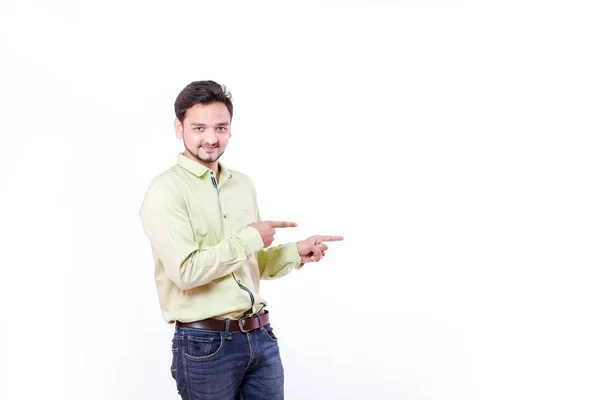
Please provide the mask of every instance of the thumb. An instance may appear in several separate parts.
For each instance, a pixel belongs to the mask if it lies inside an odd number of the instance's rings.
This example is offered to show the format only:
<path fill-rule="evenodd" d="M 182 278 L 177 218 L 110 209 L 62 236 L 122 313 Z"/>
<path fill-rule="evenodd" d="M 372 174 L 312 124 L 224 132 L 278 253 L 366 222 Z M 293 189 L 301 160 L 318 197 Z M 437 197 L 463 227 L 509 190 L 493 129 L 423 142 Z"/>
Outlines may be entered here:
<path fill-rule="evenodd" d="M 323 256 L 321 249 L 316 245 L 311 245 L 311 250 L 313 254 L 317 259 L 321 259 Z"/>

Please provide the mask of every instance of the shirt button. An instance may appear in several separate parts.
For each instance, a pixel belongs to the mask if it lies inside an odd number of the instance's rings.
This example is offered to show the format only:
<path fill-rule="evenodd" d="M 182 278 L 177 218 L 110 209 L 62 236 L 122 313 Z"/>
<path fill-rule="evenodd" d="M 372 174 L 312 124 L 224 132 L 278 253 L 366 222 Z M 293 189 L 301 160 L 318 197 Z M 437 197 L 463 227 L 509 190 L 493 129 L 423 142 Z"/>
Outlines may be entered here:
<path fill-rule="evenodd" d="M 224 215 L 225 220 L 227 217 L 227 215 Z"/>

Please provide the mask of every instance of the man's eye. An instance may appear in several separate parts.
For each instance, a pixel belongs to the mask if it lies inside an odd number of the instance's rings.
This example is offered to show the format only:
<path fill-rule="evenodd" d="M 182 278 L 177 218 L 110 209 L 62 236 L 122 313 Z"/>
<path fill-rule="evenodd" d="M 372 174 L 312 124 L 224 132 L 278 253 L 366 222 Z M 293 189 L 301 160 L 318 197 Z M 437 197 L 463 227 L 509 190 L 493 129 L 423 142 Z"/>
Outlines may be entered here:
<path fill-rule="evenodd" d="M 222 132 L 226 131 L 226 128 L 225 127 L 219 127 L 216 129 L 220 132 Z"/>
<path fill-rule="evenodd" d="M 195 127 L 194 130 L 199 131 L 200 131 L 204 128 L 202 127 Z"/>

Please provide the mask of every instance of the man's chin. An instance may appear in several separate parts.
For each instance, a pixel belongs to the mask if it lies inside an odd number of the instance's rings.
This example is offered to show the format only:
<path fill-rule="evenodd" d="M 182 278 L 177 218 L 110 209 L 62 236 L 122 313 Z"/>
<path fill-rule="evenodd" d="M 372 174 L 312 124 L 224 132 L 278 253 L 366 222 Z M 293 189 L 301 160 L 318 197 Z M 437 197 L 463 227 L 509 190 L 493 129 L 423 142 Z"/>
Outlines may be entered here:
<path fill-rule="evenodd" d="M 207 163 L 211 163 L 217 161 L 219 158 L 221 154 L 203 154 L 199 153 L 198 156 L 198 158 L 202 161 Z"/>

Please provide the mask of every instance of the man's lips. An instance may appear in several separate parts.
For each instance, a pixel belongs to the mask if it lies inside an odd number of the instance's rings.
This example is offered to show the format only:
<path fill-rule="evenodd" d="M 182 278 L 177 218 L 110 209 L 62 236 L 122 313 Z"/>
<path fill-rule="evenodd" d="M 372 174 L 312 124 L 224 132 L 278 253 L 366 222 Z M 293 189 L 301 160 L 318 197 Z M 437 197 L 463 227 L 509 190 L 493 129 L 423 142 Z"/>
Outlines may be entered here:
<path fill-rule="evenodd" d="M 212 153 L 212 152 L 216 151 L 216 150 L 218 146 L 204 146 L 200 147 L 206 152 L 208 153 Z"/>

